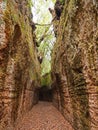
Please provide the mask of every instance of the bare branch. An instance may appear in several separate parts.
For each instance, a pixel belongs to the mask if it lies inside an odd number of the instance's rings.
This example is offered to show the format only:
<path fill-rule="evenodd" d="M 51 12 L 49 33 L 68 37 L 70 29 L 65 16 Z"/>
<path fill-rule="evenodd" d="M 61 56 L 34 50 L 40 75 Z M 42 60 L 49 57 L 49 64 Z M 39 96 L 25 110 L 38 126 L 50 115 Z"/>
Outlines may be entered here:
<path fill-rule="evenodd" d="M 48 24 L 41 24 L 35 23 L 35 25 L 42 26 L 48 26 L 52 25 L 52 23 Z"/>

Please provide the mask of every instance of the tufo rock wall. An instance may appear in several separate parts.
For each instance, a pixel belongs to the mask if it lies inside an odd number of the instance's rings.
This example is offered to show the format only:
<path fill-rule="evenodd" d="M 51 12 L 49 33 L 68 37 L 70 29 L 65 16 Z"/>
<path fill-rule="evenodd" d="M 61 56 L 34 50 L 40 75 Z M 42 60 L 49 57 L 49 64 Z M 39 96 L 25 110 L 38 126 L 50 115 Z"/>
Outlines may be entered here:
<path fill-rule="evenodd" d="M 32 108 L 33 104 L 37 102 L 36 94 L 34 93 L 35 89 L 36 88 L 40 86 L 40 65 L 37 59 L 36 50 L 34 46 L 34 42 L 33 35 L 34 37 L 33 31 L 31 27 L 31 19 L 32 17 L 30 7 L 30 0 L 0 0 L 0 130 L 14 130 L 10 127 L 14 125 L 15 121 L 19 119 L 22 115 Z"/>
<path fill-rule="evenodd" d="M 57 41 L 55 45 L 54 44 L 54 49 L 52 55 L 52 70 L 53 88 L 54 92 L 53 101 L 55 105 L 61 112 L 67 120 L 68 120 L 75 130 L 98 130 L 98 2 L 95 0 L 70 0 L 68 1 L 66 0 L 64 4 L 63 10 L 61 16 L 59 20 L 55 20 L 54 25 L 58 25 L 57 32 L 56 31 L 57 37 Z"/>

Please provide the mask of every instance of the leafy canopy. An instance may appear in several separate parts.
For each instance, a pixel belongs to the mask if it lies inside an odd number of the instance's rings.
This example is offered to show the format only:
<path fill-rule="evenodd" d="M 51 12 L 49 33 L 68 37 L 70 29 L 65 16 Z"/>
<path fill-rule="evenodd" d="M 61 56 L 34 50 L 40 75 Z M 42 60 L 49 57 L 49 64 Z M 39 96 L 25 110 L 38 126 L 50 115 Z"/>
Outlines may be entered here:
<path fill-rule="evenodd" d="M 43 57 L 43 61 L 41 65 L 42 71 L 42 76 L 51 71 L 51 52 L 53 47 L 54 41 L 55 43 L 55 38 L 53 29 L 53 25 L 50 24 L 52 20 L 52 17 L 49 11 L 49 8 L 52 8 L 53 10 L 54 6 L 55 0 L 32 0 L 33 2 L 32 12 L 33 14 L 33 20 L 36 24 L 37 23 L 41 25 L 36 25 L 37 27 L 36 32 L 35 32 L 37 37 L 37 41 L 39 45 L 38 50 L 39 55 L 42 57 Z M 46 24 L 45 26 L 43 25 Z M 49 24 L 51 25 L 46 25 Z"/>

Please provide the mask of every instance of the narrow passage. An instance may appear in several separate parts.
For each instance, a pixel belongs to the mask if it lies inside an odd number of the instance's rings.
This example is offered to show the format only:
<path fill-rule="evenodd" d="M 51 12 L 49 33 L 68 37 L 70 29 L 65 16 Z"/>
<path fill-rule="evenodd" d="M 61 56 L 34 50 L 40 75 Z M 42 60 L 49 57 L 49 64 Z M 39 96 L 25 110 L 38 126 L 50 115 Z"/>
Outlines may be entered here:
<path fill-rule="evenodd" d="M 24 118 L 22 120 L 20 124 L 18 124 L 16 129 L 14 130 L 73 130 L 69 123 L 68 123 L 60 113 L 52 104 L 53 103 L 47 102 L 39 102 L 38 104 L 34 106 L 30 112 L 26 114 Z"/>

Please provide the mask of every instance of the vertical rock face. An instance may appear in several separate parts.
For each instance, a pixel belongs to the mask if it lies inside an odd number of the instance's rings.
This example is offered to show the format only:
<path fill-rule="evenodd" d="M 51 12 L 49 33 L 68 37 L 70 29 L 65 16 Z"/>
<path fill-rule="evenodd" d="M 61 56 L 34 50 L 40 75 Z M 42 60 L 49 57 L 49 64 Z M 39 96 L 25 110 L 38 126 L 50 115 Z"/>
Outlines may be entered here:
<path fill-rule="evenodd" d="M 57 41 L 54 47 L 53 53 L 52 56 L 52 75 L 54 83 L 53 88 L 54 86 L 54 96 L 53 101 L 54 103 L 62 113 L 65 117 L 71 124 L 75 130 L 97 130 L 98 128 L 98 74 L 98 4 L 96 0 L 68 0 L 70 1 L 65 1 L 65 3 L 62 14 L 59 21 L 57 21 L 59 24 L 57 31 Z"/>
<path fill-rule="evenodd" d="M 31 26 L 31 21 L 30 2 L 29 0 L 21 0 L 23 1 L 17 0 L 7 0 L 9 1 L 4 0 L 0 0 L 0 130 L 8 130 L 8 126 L 11 126 L 16 120 L 17 119 L 27 111 L 31 109 L 33 104 L 37 102 L 37 100 L 34 93 L 36 87 L 38 87 L 40 83 L 40 67 L 36 54 L 36 48 L 34 48 L 33 36 L 33 32 Z M 11 127 L 9 127 L 9 130 L 11 130 Z"/>

